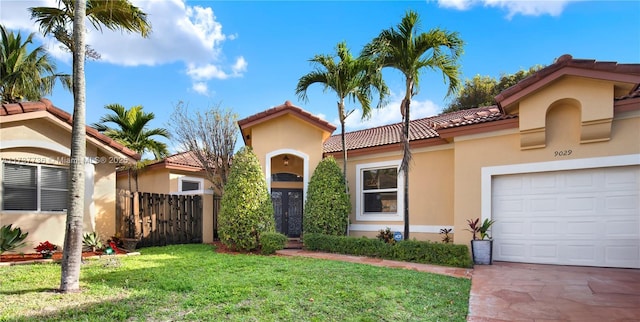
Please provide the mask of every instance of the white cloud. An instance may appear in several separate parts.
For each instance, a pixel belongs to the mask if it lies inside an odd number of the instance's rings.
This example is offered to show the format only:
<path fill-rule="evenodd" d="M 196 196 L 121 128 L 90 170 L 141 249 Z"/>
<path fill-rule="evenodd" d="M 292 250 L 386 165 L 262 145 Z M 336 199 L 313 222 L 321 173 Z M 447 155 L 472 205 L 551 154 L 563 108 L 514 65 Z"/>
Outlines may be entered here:
<path fill-rule="evenodd" d="M 237 34 L 228 36 L 223 33 L 221 24 L 217 21 L 212 8 L 199 6 L 188 6 L 184 0 L 132 0 L 133 4 L 141 8 L 148 16 L 153 31 L 148 38 L 142 38 L 137 34 L 103 29 L 102 33 L 96 30 L 88 23 L 87 43 L 101 55 L 101 62 L 124 66 L 155 65 L 177 62 L 183 62 L 186 67 L 186 73 L 191 76 L 194 83 L 210 79 L 225 79 L 230 76 L 241 77 L 246 70 L 247 63 L 243 57 L 238 58 L 233 64 L 225 60 L 221 52 L 223 41 L 238 38 Z M 30 18 L 28 7 L 46 6 L 57 7 L 58 0 L 40 0 L 4 1 L 0 1 L 0 20 L 8 29 L 20 29 L 37 33 L 37 27 Z M 72 59 L 70 54 L 60 49 L 55 40 L 48 39 L 43 41 L 54 57 L 68 62 Z M 205 70 L 201 72 L 193 71 L 201 68 Z M 212 74 L 210 78 L 204 77 L 208 73 Z"/>
<path fill-rule="evenodd" d="M 207 84 L 204 82 L 195 82 L 192 87 L 192 90 L 202 95 L 208 95 L 209 93 Z"/>
<path fill-rule="evenodd" d="M 460 10 L 466 10 L 476 5 L 481 5 L 491 7 L 496 7 L 507 11 L 507 18 L 509 19 L 518 14 L 526 16 L 537 16 L 544 15 L 559 16 L 567 5 L 569 2 L 582 1 L 580 0 L 548 0 L 542 1 L 520 0 L 437 0 L 439 5 L 438 6 Z"/>
<path fill-rule="evenodd" d="M 402 98 L 392 95 L 390 101 L 387 105 L 380 109 L 372 109 L 371 116 L 369 119 L 361 119 L 362 114 L 360 109 L 356 109 L 345 121 L 345 126 L 347 131 L 351 131 L 396 123 L 401 122 L 402 118 L 400 110 L 400 106 Z M 413 120 L 436 115 L 443 109 L 430 100 L 420 101 L 413 99 L 411 103 L 410 118 Z M 338 125 L 340 124 L 338 118 L 332 123 Z"/>
<path fill-rule="evenodd" d="M 233 74 L 237 76 L 240 75 L 247 70 L 247 66 L 248 64 L 244 58 L 244 57 L 241 56 L 237 58 L 236 62 L 232 67 Z"/>
<path fill-rule="evenodd" d="M 194 81 L 200 81 L 214 79 L 228 79 L 229 75 L 220 69 L 217 65 L 211 64 L 206 64 L 202 66 L 197 66 L 193 64 L 188 64 L 186 72 Z"/>

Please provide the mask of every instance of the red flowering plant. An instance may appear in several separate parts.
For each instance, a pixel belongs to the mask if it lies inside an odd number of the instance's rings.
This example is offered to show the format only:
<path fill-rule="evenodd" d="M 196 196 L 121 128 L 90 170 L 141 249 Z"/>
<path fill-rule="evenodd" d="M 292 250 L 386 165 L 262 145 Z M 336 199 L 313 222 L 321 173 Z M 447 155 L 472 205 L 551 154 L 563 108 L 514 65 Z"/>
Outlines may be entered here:
<path fill-rule="evenodd" d="M 57 246 L 53 244 L 52 244 L 48 241 L 44 241 L 46 242 L 41 242 L 38 246 L 34 248 L 38 253 L 42 254 L 43 257 L 51 257 L 51 256 L 56 249 L 57 251 Z"/>

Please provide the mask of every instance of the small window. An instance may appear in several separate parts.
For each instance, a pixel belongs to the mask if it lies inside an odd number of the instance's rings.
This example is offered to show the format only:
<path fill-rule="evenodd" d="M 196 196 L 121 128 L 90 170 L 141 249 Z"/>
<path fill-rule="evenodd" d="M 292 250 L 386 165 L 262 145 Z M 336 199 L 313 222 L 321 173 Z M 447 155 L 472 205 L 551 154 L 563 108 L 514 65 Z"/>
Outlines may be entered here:
<path fill-rule="evenodd" d="M 52 167 L 41 165 L 31 165 L 8 163 L 3 163 L 2 200 L 2 210 L 9 210 L 34 211 L 44 211 L 55 212 L 66 211 L 68 200 L 68 168 Z"/>
<path fill-rule="evenodd" d="M 201 190 L 200 187 L 200 183 L 198 182 L 183 180 L 182 183 L 181 191 L 194 191 Z"/>
<path fill-rule="evenodd" d="M 382 168 L 380 169 L 364 170 L 362 176 L 363 180 L 362 184 L 364 197 L 364 213 L 396 213 L 398 200 L 397 195 L 397 175 L 398 173 L 397 168 Z"/>
<path fill-rule="evenodd" d="M 203 190 L 204 182 L 204 180 L 200 178 L 188 177 L 180 177 L 179 179 L 179 183 L 178 188 L 179 192 L 184 192 L 199 191 Z"/>
<path fill-rule="evenodd" d="M 289 173 L 274 173 L 276 174 L 272 174 L 272 182 L 302 182 L 303 180 L 304 179 L 300 176 L 295 174 Z"/>
<path fill-rule="evenodd" d="M 357 220 L 382 220 L 397 221 L 402 220 L 402 216 L 398 215 L 401 208 L 402 198 L 402 190 L 398 188 L 402 185 L 403 179 L 399 172 L 399 161 L 391 161 L 360 165 L 356 166 L 357 172 L 357 197 L 356 212 Z"/>

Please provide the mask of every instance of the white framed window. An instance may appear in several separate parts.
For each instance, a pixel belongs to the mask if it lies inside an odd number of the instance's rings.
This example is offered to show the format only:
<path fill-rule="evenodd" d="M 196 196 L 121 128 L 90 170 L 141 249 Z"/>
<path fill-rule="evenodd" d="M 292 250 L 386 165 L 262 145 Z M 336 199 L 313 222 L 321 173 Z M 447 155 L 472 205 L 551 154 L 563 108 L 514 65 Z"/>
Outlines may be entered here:
<path fill-rule="evenodd" d="M 2 210 L 13 211 L 65 212 L 67 210 L 68 198 L 68 168 L 51 166 L 3 162 L 2 189 Z"/>
<path fill-rule="evenodd" d="M 402 211 L 403 207 L 403 186 L 404 180 L 402 175 L 399 170 L 400 160 L 390 161 L 356 165 L 356 219 L 360 221 L 403 221 Z"/>
<path fill-rule="evenodd" d="M 179 177 L 178 182 L 178 192 L 182 192 L 203 191 L 204 189 L 204 179 L 200 178 L 190 177 L 182 176 L 184 177 Z"/>

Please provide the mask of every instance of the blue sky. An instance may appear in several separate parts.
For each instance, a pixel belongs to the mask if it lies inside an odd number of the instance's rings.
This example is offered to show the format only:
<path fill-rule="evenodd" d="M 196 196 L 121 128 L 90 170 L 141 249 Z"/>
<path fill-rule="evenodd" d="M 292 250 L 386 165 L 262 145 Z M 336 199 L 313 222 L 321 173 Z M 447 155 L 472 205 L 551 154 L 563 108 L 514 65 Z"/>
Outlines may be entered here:
<path fill-rule="evenodd" d="M 105 113 L 104 106 L 113 102 L 126 106 L 143 105 L 145 111 L 156 113 L 155 127 L 167 127 L 176 102 L 183 101 L 192 109 L 203 109 L 218 104 L 232 109 L 242 118 L 291 100 L 296 105 L 337 125 L 336 98 L 333 92 L 322 92 L 322 85 L 313 85 L 308 92 L 309 102 L 299 101 L 294 92 L 299 78 L 313 69 L 308 60 L 316 54 L 332 54 L 338 41 L 346 41 L 354 55 L 382 30 L 397 25 L 408 8 L 417 11 L 422 18 L 422 30 L 438 27 L 457 32 L 466 43 L 461 61 L 463 80 L 478 74 L 497 77 L 502 73 L 511 73 L 538 64 L 548 65 L 565 53 L 574 57 L 624 63 L 640 63 L 640 1 L 560 1 L 458 0 L 436 1 L 230 1 L 132 0 L 147 13 L 154 32 L 149 39 L 143 39 L 134 34 L 89 30 L 88 43 L 103 56 L 100 61 L 88 61 L 86 67 L 87 97 L 87 123 L 94 123 Z M 412 119 L 438 114 L 449 101 L 446 95 L 447 86 L 439 72 L 424 70 L 419 93 L 412 102 Z M 375 112 L 369 121 L 361 121 L 357 111 L 347 119 L 347 131 L 400 121 L 399 104 L 404 88 L 402 74 L 386 69 L 383 75 L 392 93 L 386 108 Z M 55 6 L 58 0 L 0 0 L 0 22 L 7 28 L 25 33 L 37 31 L 26 9 L 33 6 Z M 55 41 L 37 36 L 37 44 L 45 44 L 57 61 L 58 71 L 71 73 L 71 56 L 61 51 Z M 59 87 L 48 97 L 57 106 L 69 112 L 73 109 L 72 94 Z"/>

